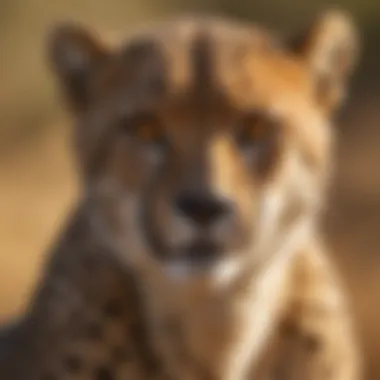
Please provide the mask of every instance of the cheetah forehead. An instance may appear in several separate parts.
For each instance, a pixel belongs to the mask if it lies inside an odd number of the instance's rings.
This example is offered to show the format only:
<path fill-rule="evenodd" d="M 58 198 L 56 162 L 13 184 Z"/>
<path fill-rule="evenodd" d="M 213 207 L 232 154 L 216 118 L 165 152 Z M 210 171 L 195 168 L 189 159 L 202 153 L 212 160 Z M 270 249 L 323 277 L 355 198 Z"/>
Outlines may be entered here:
<path fill-rule="evenodd" d="M 218 45 L 239 44 L 253 45 L 265 44 L 269 45 L 274 43 L 276 37 L 268 30 L 255 23 L 245 23 L 240 20 L 239 21 L 209 16 L 200 15 L 198 16 L 190 16 L 178 17 L 160 22 L 152 23 L 145 27 L 141 27 L 133 31 L 126 36 L 114 36 L 113 41 L 114 45 L 127 45 L 132 42 L 149 39 L 171 45 L 181 44 L 188 48 L 192 43 L 195 37 L 201 33 L 212 39 L 214 44 Z"/>
<path fill-rule="evenodd" d="M 268 52 L 281 52 L 279 41 L 268 31 L 256 25 L 248 25 L 219 18 L 197 17 L 187 17 L 164 22 L 145 29 L 141 29 L 121 40 L 118 45 L 117 51 L 134 70 L 145 70 L 148 75 L 154 72 L 156 76 L 163 76 L 167 84 L 173 88 L 187 88 L 191 86 L 206 88 L 227 87 L 233 83 L 247 81 L 242 77 L 249 75 L 247 68 L 244 63 L 248 55 L 264 55 Z"/>

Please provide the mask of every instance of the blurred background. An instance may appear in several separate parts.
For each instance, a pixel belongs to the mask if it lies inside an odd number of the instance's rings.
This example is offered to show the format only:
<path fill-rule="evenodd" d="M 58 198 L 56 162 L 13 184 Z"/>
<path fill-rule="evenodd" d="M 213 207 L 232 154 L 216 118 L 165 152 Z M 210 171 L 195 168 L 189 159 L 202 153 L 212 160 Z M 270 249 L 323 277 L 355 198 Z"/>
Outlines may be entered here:
<path fill-rule="evenodd" d="M 356 319 L 365 356 L 368 380 L 380 380 L 380 125 L 380 2 L 376 0 L 340 0 L 332 4 L 324 0 L 268 0 L 264 2 L 241 0 L 107 0 L 0 0 L 0 324 L 22 312 L 26 301 L 33 290 L 47 250 L 57 234 L 77 197 L 77 186 L 70 149 L 70 120 L 60 105 L 57 89 L 46 64 L 44 45 L 47 31 L 55 22 L 68 19 L 81 21 L 101 30 L 128 30 L 140 24 L 187 12 L 209 12 L 261 22 L 281 32 L 295 31 L 320 11 L 331 5 L 338 5 L 350 11 L 355 17 L 361 31 L 362 47 L 362 60 L 352 85 L 352 94 L 338 121 L 338 145 L 336 174 L 324 225 L 334 259 L 340 267 L 353 301 Z"/>

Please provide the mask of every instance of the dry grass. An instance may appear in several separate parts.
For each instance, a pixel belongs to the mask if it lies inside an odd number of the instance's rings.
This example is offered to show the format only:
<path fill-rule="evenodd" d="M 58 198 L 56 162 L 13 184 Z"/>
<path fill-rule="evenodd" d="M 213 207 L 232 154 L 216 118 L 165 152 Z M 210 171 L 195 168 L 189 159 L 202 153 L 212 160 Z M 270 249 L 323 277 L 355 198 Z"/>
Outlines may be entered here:
<path fill-rule="evenodd" d="M 0 320 L 19 312 L 27 299 L 33 286 L 52 237 L 57 231 L 68 209 L 75 198 L 76 188 L 71 162 L 65 142 L 68 140 L 64 129 L 53 128 L 35 140 L 28 142 L 16 151 L 12 150 L 12 154 L 0 159 L 0 271 Z"/>

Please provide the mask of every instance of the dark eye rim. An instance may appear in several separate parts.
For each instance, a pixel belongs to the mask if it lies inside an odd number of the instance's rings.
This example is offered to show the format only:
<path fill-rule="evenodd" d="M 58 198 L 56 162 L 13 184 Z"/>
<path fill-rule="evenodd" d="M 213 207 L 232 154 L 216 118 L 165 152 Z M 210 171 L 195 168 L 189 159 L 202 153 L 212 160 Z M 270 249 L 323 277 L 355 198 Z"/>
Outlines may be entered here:
<path fill-rule="evenodd" d="M 167 139 L 164 132 L 162 133 L 160 139 L 153 139 L 150 141 L 145 141 L 138 137 L 138 131 L 142 124 L 147 122 L 150 123 L 160 125 L 162 130 L 164 130 L 163 123 L 158 116 L 153 113 L 146 112 L 142 112 L 123 118 L 117 122 L 118 129 L 127 134 L 129 137 L 134 139 L 140 143 L 146 145 L 159 146 L 163 146 L 167 143 Z"/>
<path fill-rule="evenodd" d="M 237 135 L 237 140 L 240 146 L 244 148 L 250 148 L 265 145 L 274 141 L 277 137 L 280 131 L 281 121 L 273 115 L 260 111 L 252 111 L 245 114 L 240 118 L 239 123 Z M 248 135 L 247 130 L 260 124 L 265 126 L 268 131 L 263 138 L 256 139 L 246 136 Z"/>

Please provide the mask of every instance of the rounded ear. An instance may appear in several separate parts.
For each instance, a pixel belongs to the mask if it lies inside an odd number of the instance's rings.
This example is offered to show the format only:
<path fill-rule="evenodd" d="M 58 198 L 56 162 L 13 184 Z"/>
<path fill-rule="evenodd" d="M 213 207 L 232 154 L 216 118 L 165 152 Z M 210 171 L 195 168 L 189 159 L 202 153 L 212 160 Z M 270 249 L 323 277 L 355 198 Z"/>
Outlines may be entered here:
<path fill-rule="evenodd" d="M 90 84 L 94 75 L 98 69 L 104 62 L 108 55 L 106 47 L 93 35 L 82 26 L 70 23 L 66 23 L 55 26 L 51 31 L 48 41 L 48 57 L 54 71 L 57 76 L 70 107 L 75 111 L 80 111 L 85 106 L 90 94 Z"/>
<path fill-rule="evenodd" d="M 330 10 L 321 15 L 312 25 L 293 42 L 292 49 L 306 64 L 314 86 L 318 100 L 322 107 L 328 112 L 335 110 L 342 102 L 346 94 L 346 89 L 348 80 L 354 69 L 358 59 L 358 51 L 359 45 L 357 32 L 353 22 L 349 15 L 340 10 Z"/>

